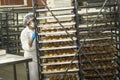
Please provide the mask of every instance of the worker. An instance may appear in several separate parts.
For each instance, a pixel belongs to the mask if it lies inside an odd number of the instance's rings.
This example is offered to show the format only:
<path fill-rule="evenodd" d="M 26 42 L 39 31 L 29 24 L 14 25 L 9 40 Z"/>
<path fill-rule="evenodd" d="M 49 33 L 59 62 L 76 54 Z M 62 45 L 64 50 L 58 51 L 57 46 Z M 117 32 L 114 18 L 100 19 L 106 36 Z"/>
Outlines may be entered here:
<path fill-rule="evenodd" d="M 24 51 L 24 57 L 28 58 L 32 58 L 32 62 L 29 63 L 29 68 L 30 72 L 29 70 L 30 78 L 30 80 L 38 80 L 39 79 L 38 76 L 38 72 L 37 57 L 36 49 L 35 34 L 34 19 L 33 13 L 27 13 L 24 18 L 23 21 L 24 26 L 26 26 L 22 31 L 20 37 L 22 45 L 22 47 Z"/>

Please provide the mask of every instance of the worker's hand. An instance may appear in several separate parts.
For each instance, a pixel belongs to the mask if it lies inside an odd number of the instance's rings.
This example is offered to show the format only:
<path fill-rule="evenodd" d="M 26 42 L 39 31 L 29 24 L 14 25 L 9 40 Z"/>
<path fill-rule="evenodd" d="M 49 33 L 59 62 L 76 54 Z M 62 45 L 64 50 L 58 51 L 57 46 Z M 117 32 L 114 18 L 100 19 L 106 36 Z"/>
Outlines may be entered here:
<path fill-rule="evenodd" d="M 32 40 L 36 39 L 35 38 L 35 32 L 33 32 L 32 36 Z"/>

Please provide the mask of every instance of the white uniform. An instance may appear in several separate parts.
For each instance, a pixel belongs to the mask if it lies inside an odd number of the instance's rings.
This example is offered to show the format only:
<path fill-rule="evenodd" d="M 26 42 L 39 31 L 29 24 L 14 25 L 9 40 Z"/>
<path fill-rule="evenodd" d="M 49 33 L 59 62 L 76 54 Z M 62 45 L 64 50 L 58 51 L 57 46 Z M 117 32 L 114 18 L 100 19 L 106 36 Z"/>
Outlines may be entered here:
<path fill-rule="evenodd" d="M 31 39 L 33 31 L 31 30 L 27 27 L 21 32 L 21 37 L 20 35 L 23 51 L 24 49 L 24 57 L 28 57 L 27 58 L 29 57 L 33 59 L 33 61 L 29 63 L 30 76 L 30 80 L 38 80 L 38 71 L 37 60 L 36 47 L 35 39 L 33 42 L 32 47 L 29 46 L 28 41 L 30 39 Z"/>

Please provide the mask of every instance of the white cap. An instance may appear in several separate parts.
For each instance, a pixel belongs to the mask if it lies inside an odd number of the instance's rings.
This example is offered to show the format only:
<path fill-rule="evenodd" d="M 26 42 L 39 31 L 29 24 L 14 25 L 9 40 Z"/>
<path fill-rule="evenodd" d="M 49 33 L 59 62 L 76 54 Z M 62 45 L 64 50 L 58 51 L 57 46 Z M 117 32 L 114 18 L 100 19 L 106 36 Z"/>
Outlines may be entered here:
<path fill-rule="evenodd" d="M 30 13 L 26 14 L 23 20 L 23 25 L 27 26 L 28 25 L 30 21 L 34 19 L 34 17 L 33 13 Z"/>

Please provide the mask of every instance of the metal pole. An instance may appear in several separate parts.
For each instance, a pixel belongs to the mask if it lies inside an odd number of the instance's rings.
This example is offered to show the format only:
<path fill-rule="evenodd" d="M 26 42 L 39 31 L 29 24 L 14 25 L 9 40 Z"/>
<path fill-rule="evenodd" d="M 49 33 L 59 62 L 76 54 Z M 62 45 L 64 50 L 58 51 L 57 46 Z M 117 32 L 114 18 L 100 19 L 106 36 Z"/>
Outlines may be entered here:
<path fill-rule="evenodd" d="M 17 65 L 13 64 L 13 70 L 14 76 L 14 80 L 17 80 L 17 75 L 16 70 L 16 66 Z"/>
<path fill-rule="evenodd" d="M 76 33 L 77 41 L 76 41 L 78 48 L 77 49 L 81 46 L 80 43 L 79 30 L 78 32 L 79 28 L 78 30 L 79 26 L 79 22 L 78 9 L 78 4 L 77 0 L 73 0 L 75 1 L 73 2 L 74 4 L 74 8 L 75 6 L 74 12 L 76 16 L 75 15 L 75 19 L 76 25 L 75 23 Z M 78 75 L 79 73 L 79 77 L 80 79 L 78 80 L 83 80 L 84 79 L 82 65 L 82 61 L 81 54 L 81 50 L 79 50 L 78 55 L 78 61 L 79 71 Z"/>
<path fill-rule="evenodd" d="M 34 19 L 35 25 L 34 23 L 35 28 L 36 42 L 36 49 L 37 57 L 37 61 L 38 65 L 37 63 L 38 67 L 38 70 L 39 80 L 42 80 L 42 75 L 41 73 L 42 69 L 41 71 L 40 61 L 41 63 L 39 56 L 40 56 L 39 53 L 39 48 L 38 37 L 38 33 L 37 35 L 38 31 L 37 25 L 37 21 L 36 17 L 38 16 L 36 12 L 36 8 L 38 8 L 38 4 L 37 0 L 32 0 L 33 11 L 34 13 L 34 17 L 35 21 Z"/>
<path fill-rule="evenodd" d="M 27 76 L 27 80 L 30 80 L 29 68 L 29 64 L 30 63 L 26 62 L 26 70 Z"/>

